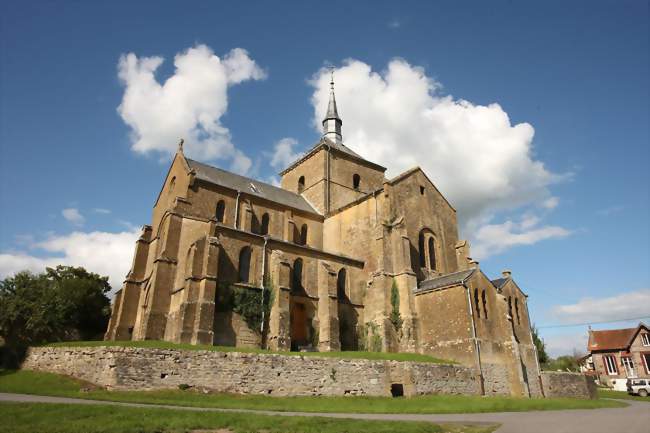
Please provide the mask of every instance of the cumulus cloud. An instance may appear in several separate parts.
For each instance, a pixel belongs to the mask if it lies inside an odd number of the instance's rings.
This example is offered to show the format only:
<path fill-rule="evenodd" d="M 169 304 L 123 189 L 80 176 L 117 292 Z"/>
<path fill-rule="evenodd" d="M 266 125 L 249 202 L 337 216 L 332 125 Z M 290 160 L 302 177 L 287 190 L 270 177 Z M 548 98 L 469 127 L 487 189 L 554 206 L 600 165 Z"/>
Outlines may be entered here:
<path fill-rule="evenodd" d="M 513 124 L 508 115 L 499 104 L 479 105 L 441 93 L 441 84 L 426 75 L 423 68 L 411 65 L 400 58 L 390 61 L 385 71 L 377 72 L 364 62 L 351 59 L 335 71 L 336 93 L 339 111 L 343 121 L 343 134 L 346 144 L 362 155 L 389 168 L 389 177 L 418 165 L 424 169 L 457 210 L 461 226 L 470 238 L 482 226 L 490 222 L 499 211 L 510 210 L 529 205 L 551 209 L 559 203 L 550 193 L 549 186 L 563 177 L 548 170 L 541 161 L 535 159 L 533 151 L 534 128 L 528 123 Z M 484 237 L 499 229 L 509 237 L 504 240 L 511 245 L 529 243 L 533 240 L 566 235 L 559 227 L 541 227 L 530 233 L 513 235 L 514 223 L 508 222 L 501 226 L 488 226 L 483 233 Z M 314 110 L 313 125 L 320 131 L 329 96 L 329 71 L 322 69 L 310 79 L 314 89 L 312 100 Z"/>
<path fill-rule="evenodd" d="M 297 152 L 293 150 L 298 144 L 297 140 L 288 137 L 282 139 L 275 143 L 273 153 L 270 154 L 271 159 L 270 164 L 275 170 L 281 170 L 285 168 L 293 162 L 300 158 L 303 154 L 303 152 Z"/>
<path fill-rule="evenodd" d="M 109 281 L 114 289 L 119 288 L 130 267 L 134 250 L 134 244 L 139 235 L 139 230 L 133 230 L 113 233 L 97 231 L 91 232 L 82 232 L 76 231 L 67 235 L 54 235 L 32 244 L 30 251 L 10 251 L 0 253 L 0 278 L 4 278 L 23 270 L 29 270 L 33 272 L 42 272 L 44 268 L 59 265 L 82 266 L 88 270 L 104 276 L 109 276 Z"/>
<path fill-rule="evenodd" d="M 518 222 L 508 220 L 500 224 L 486 224 L 479 227 L 472 235 L 473 242 L 472 247 L 472 255 L 478 258 L 485 259 L 492 255 L 494 255 L 516 246 L 525 245 L 532 245 L 543 240 L 564 238 L 572 233 L 568 230 L 558 226 L 548 225 L 538 226 L 540 219 L 535 216 L 525 216 Z"/>
<path fill-rule="evenodd" d="M 250 80 L 263 80 L 267 75 L 247 53 L 245 49 L 235 48 L 220 59 L 207 45 L 198 45 L 174 56 L 175 72 L 163 83 L 158 83 L 155 73 L 164 61 L 163 57 L 138 57 L 133 53 L 122 55 L 118 64 L 118 76 L 125 88 L 123 98 L 117 110 L 125 123 L 131 127 L 132 150 L 144 154 L 152 153 L 173 154 L 181 137 L 185 139 L 185 151 L 191 157 L 203 160 L 229 160 L 231 170 L 241 173 L 247 172 L 251 166 L 251 160 L 232 144 L 230 131 L 222 124 L 221 119 L 228 109 L 228 90 L 231 86 Z"/>
<path fill-rule="evenodd" d="M 85 219 L 78 209 L 74 208 L 67 208 L 62 210 L 62 215 L 66 220 L 75 225 L 79 226 L 84 224 Z"/>
<path fill-rule="evenodd" d="M 600 322 L 627 319 L 631 319 L 641 317 L 650 317 L 650 289 L 640 289 L 642 290 L 631 291 L 619 294 L 609 297 L 587 297 L 580 299 L 577 303 L 564 305 L 558 305 L 552 308 L 553 315 L 560 320 L 567 323 Z"/>

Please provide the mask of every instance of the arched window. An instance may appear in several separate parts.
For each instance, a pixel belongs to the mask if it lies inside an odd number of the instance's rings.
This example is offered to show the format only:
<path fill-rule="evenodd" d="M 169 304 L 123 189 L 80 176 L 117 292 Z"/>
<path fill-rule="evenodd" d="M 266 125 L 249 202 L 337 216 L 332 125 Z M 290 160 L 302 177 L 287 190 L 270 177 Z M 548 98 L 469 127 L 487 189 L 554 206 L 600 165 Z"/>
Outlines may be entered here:
<path fill-rule="evenodd" d="M 264 213 L 262 217 L 260 232 L 260 234 L 265 235 L 269 234 L 269 215 L 268 213 Z"/>
<path fill-rule="evenodd" d="M 346 272 L 345 268 L 341 268 L 339 272 L 338 271 L 337 284 L 337 296 L 339 300 L 343 300 L 347 299 L 346 288 Z"/>
<path fill-rule="evenodd" d="M 175 176 L 171 178 L 169 186 L 170 191 L 173 191 L 175 186 L 176 178 Z"/>
<path fill-rule="evenodd" d="M 303 224 L 300 231 L 300 235 L 299 244 L 302 245 L 307 245 L 308 231 L 308 226 L 305 224 Z"/>
<path fill-rule="evenodd" d="M 302 268 L 303 264 L 302 259 L 298 258 L 294 261 L 292 272 L 292 283 L 291 288 L 293 292 L 297 292 L 302 290 Z"/>
<path fill-rule="evenodd" d="M 486 292 L 484 289 L 482 292 L 482 302 L 484 314 L 485 319 L 488 319 L 488 312 L 487 305 Z"/>
<path fill-rule="evenodd" d="M 425 188 L 424 186 L 420 186 L 420 194 L 423 195 L 425 194 Z"/>
<path fill-rule="evenodd" d="M 215 215 L 217 222 L 223 223 L 224 222 L 225 210 L 225 200 L 221 200 L 217 203 Z"/>
<path fill-rule="evenodd" d="M 519 298 L 515 298 L 515 311 L 518 325 L 519 324 L 520 324 L 519 304 L 518 299 Z"/>
<path fill-rule="evenodd" d="M 420 263 L 420 267 L 422 268 L 426 267 L 426 263 L 425 242 L 425 238 L 424 233 L 422 230 L 419 235 L 418 246 Z"/>
<path fill-rule="evenodd" d="M 239 257 L 239 282 L 249 283 L 250 279 L 250 269 L 251 251 L 250 247 L 245 246 L 241 249 Z"/>
<path fill-rule="evenodd" d="M 478 289 L 474 289 L 474 299 L 477 316 L 479 318 L 481 317 L 479 300 L 479 296 Z"/>
<path fill-rule="evenodd" d="M 433 237 L 429 237 L 428 243 L 429 259 L 430 269 L 435 271 L 436 267 L 435 244 L 434 238 Z"/>
<path fill-rule="evenodd" d="M 511 318 L 513 317 L 512 312 L 512 301 L 510 295 L 508 298 L 508 313 Z"/>
<path fill-rule="evenodd" d="M 305 185 L 305 178 L 304 176 L 300 176 L 298 180 L 298 193 L 302 193 L 304 191 Z"/>
<path fill-rule="evenodd" d="M 251 232 L 256 234 L 260 234 L 260 222 L 255 213 L 252 213 L 251 220 Z"/>
<path fill-rule="evenodd" d="M 353 188 L 358 191 L 360 188 L 360 181 L 361 179 L 359 174 L 354 174 L 353 177 Z"/>

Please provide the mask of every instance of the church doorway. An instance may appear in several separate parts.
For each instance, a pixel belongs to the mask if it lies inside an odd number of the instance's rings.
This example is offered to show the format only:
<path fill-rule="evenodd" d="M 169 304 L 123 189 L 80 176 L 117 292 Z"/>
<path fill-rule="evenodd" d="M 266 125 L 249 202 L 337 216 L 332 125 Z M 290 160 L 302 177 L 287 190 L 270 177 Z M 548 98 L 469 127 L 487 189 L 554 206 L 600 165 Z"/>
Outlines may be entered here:
<path fill-rule="evenodd" d="M 304 303 L 298 302 L 292 302 L 290 313 L 291 350 L 296 351 L 300 350 L 300 348 L 309 344 L 308 339 L 308 326 L 307 309 Z"/>

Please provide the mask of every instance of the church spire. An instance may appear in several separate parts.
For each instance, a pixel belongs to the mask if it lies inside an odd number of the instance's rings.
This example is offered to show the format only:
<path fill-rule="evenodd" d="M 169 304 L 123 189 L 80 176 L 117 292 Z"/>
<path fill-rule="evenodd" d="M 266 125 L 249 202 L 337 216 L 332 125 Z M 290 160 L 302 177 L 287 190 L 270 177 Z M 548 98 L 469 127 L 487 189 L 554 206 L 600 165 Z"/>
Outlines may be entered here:
<path fill-rule="evenodd" d="M 338 114 L 334 90 L 334 72 L 333 68 L 331 72 L 330 91 L 330 95 L 327 113 L 324 120 L 322 121 L 323 127 L 323 137 L 328 139 L 336 143 L 342 143 L 342 136 L 341 131 L 342 121 Z"/>

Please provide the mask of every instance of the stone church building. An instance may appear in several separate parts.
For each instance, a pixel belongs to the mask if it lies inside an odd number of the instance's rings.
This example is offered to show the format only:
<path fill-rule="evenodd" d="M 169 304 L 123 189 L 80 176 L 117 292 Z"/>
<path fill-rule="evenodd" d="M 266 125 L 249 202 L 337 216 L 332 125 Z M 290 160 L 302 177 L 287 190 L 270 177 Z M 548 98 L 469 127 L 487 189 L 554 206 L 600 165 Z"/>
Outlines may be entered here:
<path fill-rule="evenodd" d="M 332 83 L 328 111 L 323 121 L 324 135 L 308 152 L 281 172 L 281 188 L 185 158 L 181 142 L 154 206 L 151 225 L 145 225 L 136 244 L 132 267 L 121 289 L 116 294 L 106 340 L 163 340 L 182 343 L 268 348 L 274 350 L 364 350 L 424 353 L 474 367 L 486 393 L 540 396 L 539 370 L 529 322 L 527 296 L 505 270 L 501 278 L 491 280 L 471 257 L 468 241 L 459 240 L 456 211 L 420 167 L 415 167 L 391 179 L 385 177 L 386 168 L 359 155 L 345 146 Z"/>

